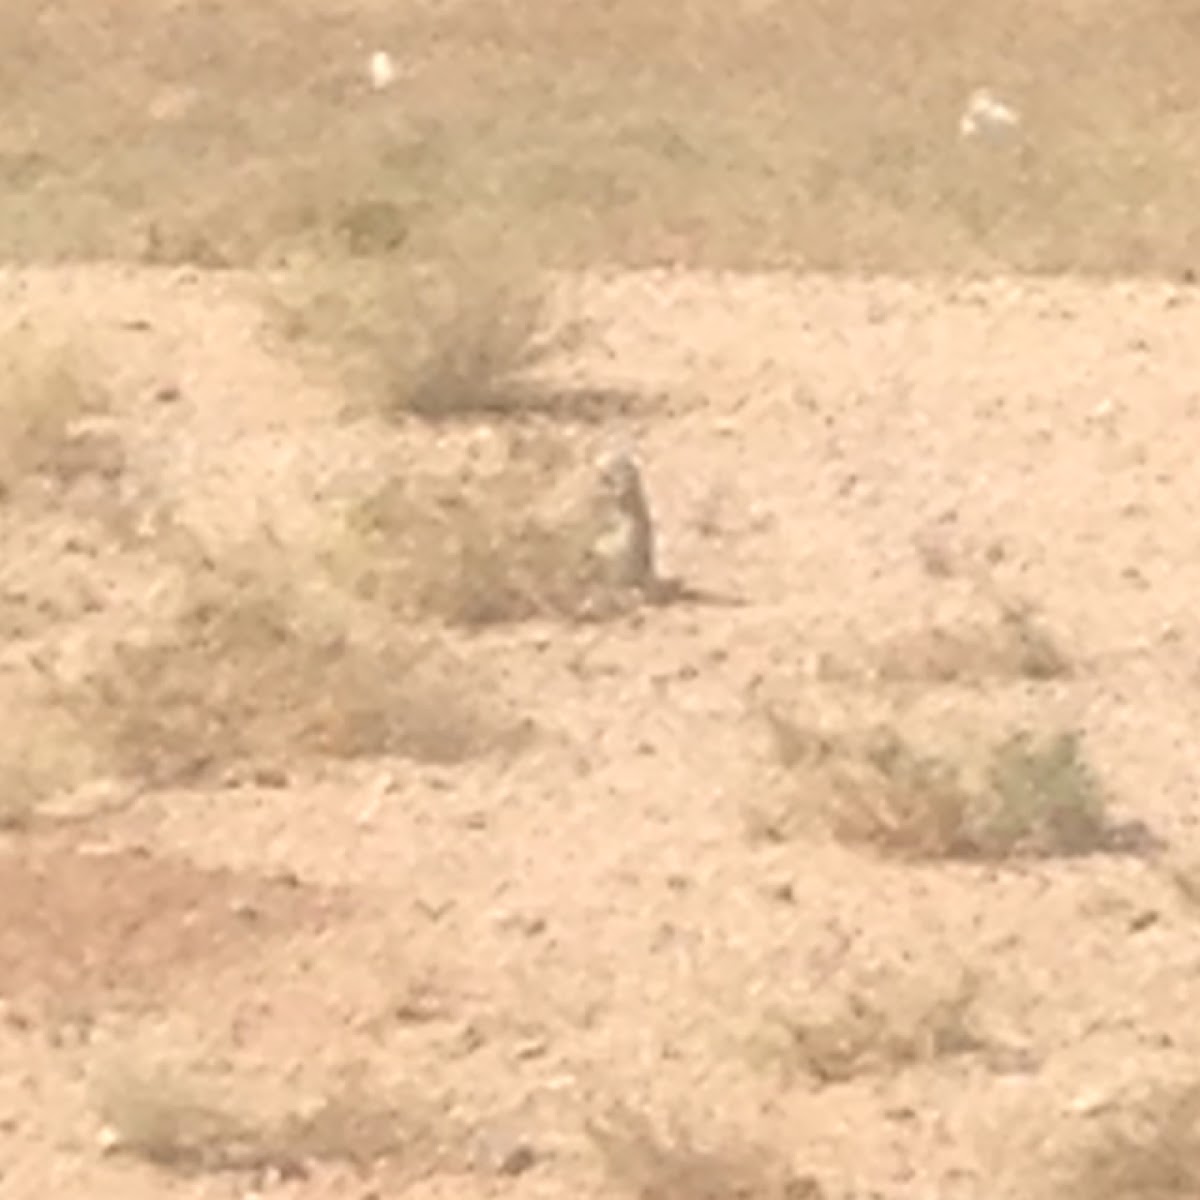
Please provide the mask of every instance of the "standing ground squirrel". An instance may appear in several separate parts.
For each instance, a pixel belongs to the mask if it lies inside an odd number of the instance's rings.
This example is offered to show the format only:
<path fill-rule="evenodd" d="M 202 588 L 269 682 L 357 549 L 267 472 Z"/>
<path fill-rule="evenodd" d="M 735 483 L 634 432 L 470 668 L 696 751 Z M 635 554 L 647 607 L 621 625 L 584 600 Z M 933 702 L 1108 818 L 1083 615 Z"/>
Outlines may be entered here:
<path fill-rule="evenodd" d="M 601 581 L 608 586 L 639 589 L 652 588 L 657 577 L 655 557 L 655 533 L 653 520 L 639 467 L 629 453 L 618 451 L 603 455 L 597 462 L 597 529 L 590 549 Z"/>
<path fill-rule="evenodd" d="M 655 525 L 641 471 L 634 457 L 626 451 L 618 450 L 603 454 L 597 462 L 596 535 L 590 545 L 590 555 L 601 583 L 608 587 L 637 591 L 651 604 L 667 604 L 683 601 L 722 604 L 738 604 L 737 600 L 693 588 L 677 578 L 665 578 L 659 573 L 656 556 L 656 536 Z"/>

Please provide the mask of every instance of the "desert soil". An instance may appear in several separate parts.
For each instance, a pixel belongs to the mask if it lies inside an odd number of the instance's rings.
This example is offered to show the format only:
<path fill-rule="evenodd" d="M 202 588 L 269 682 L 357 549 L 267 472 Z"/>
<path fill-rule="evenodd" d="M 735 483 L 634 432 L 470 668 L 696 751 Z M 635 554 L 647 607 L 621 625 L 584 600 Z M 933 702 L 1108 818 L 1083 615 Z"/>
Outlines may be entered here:
<path fill-rule="evenodd" d="M 533 733 L 519 744 L 457 764 L 289 761 L 183 788 L 91 779 L 0 840 L 0 1194 L 8 1200 L 439 1197 L 732 1197 L 717 1168 L 656 1185 L 637 1136 L 621 1142 L 621 1112 L 703 1155 L 745 1146 L 795 1178 L 778 1195 L 939 1200 L 1051 1195 L 1096 1131 L 1162 1087 L 1193 1081 L 1200 1041 L 1200 915 L 1172 873 L 1200 853 L 1193 741 L 1200 713 L 1200 465 L 1200 293 L 1185 285 L 1010 280 L 968 283 L 659 273 L 564 280 L 564 294 L 586 317 L 586 337 L 562 372 L 572 383 L 625 397 L 605 422 L 552 426 L 584 453 L 612 438 L 636 447 L 657 517 L 663 570 L 736 602 L 651 606 L 608 622 L 530 621 L 444 636 Z M 297 539 L 379 444 L 337 416 L 342 397 L 266 328 L 255 280 L 239 274 L 71 267 L 0 273 L 0 315 L 7 325 L 86 332 L 117 405 L 98 432 L 123 447 L 119 487 L 84 474 L 32 515 L 5 516 L 3 685 L 11 698 L 48 666 L 69 676 L 99 643 L 138 635 L 163 595 L 135 517 L 150 485 L 208 544 L 233 544 L 266 528 Z M 755 836 L 755 809 L 785 786 L 757 711 L 764 695 L 813 711 L 879 697 L 931 724 L 970 716 L 1037 729 L 1077 727 L 1119 819 L 1144 822 L 1159 850 L 992 862 L 905 862 L 822 835 Z M 412 1153 L 156 1163 L 130 1151 L 99 1098 L 148 1063 L 161 1081 L 191 1071 L 240 1105 L 282 1111 L 322 1094 L 336 1078 L 408 1099 Z M 1074 668 L 1062 679 L 948 679 L 905 684 L 823 671 L 976 612 L 982 581 L 1034 607 Z M 822 1072 L 786 1043 L 786 1030 L 853 1005 L 925 1013 L 967 978 L 976 980 L 974 1041 Z M 391 461 L 431 462 L 512 434 L 505 424 L 412 425 L 391 432 Z M 103 505 L 134 514 L 117 540 Z"/>

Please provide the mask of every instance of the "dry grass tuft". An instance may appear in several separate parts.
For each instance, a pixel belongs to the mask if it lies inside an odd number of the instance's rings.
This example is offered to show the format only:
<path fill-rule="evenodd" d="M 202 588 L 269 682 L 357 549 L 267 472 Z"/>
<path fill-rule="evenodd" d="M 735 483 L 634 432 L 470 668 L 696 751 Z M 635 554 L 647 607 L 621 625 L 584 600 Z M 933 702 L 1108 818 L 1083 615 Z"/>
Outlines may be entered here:
<path fill-rule="evenodd" d="M 1137 1111 L 1105 1122 L 1081 1155 L 1059 1196 L 1088 1200 L 1101 1196 L 1108 1200 L 1189 1200 L 1200 1193 L 1200 1085 L 1192 1084 L 1182 1087 L 1160 1088 Z"/>
<path fill-rule="evenodd" d="M 675 1128 L 669 1137 L 663 1136 L 648 1118 L 619 1103 L 588 1123 L 588 1133 L 600 1153 L 613 1183 L 637 1200 L 820 1200 L 825 1193 L 814 1176 L 798 1174 L 761 1146 L 728 1143 L 718 1148 L 701 1147 L 687 1132 Z"/>
<path fill-rule="evenodd" d="M 1164 866 L 1164 871 L 1180 897 L 1190 910 L 1200 911 L 1200 856 L 1192 855 L 1172 856 Z"/>
<path fill-rule="evenodd" d="M 103 1143 L 112 1152 L 132 1155 L 157 1166 L 183 1173 L 216 1170 L 259 1169 L 285 1165 L 275 1162 L 262 1131 L 242 1113 L 216 1103 L 193 1081 L 163 1070 L 145 1071 L 133 1067 L 108 1073 L 97 1086 L 96 1107 L 104 1126 Z"/>
<path fill-rule="evenodd" d="M 940 626 L 893 638 L 873 651 L 879 677 L 887 681 L 950 684 L 973 684 L 997 680 L 1020 679 L 1043 682 L 1069 677 L 1073 673 L 1070 658 L 1058 641 L 1033 614 L 1015 606 L 1002 609 L 998 620 L 973 622 L 956 626 Z"/>
<path fill-rule="evenodd" d="M 758 1057 L 790 1078 L 798 1074 L 822 1084 L 843 1082 L 864 1075 L 889 1073 L 940 1058 L 986 1050 L 990 1045 L 981 1031 L 977 1015 L 980 980 L 965 970 L 948 986 L 909 995 L 897 986 L 873 984 L 838 996 L 832 1004 L 826 996 L 817 997 L 808 1012 L 781 1006 L 767 1014 L 766 1026 L 755 1039 Z"/>
<path fill-rule="evenodd" d="M 1039 734 L 1022 731 L 963 750 L 961 759 L 916 748 L 892 725 L 835 733 L 805 728 L 771 707 L 764 714 L 777 761 L 794 777 L 795 785 L 778 811 L 761 810 L 751 814 L 756 832 L 774 839 L 792 836 L 818 824 L 829 829 L 838 840 L 904 858 L 1000 858 L 1018 855 L 1076 855 L 1114 848 L 1114 830 L 1107 820 L 1107 794 L 1085 756 L 1080 734 L 1070 731 Z"/>
<path fill-rule="evenodd" d="M 86 419 L 106 411 L 110 398 L 96 381 L 97 375 L 78 348 L 67 343 L 47 340 L 24 331 L 12 330 L 0 338 L 0 496 L 9 496 L 24 482 L 39 477 L 55 484 L 69 483 L 86 472 L 104 468 L 104 460 L 112 457 L 103 440 L 86 428 Z"/>
<path fill-rule="evenodd" d="M 6 734 L 0 746 L 0 832 L 23 830 L 30 826 L 58 794 L 84 783 L 92 774 L 96 764 L 88 742 L 87 730 L 67 711 L 44 696 L 8 695 L 4 697 Z"/>
<path fill-rule="evenodd" d="M 430 762 L 454 763 L 519 741 L 523 727 L 489 715 L 482 686 L 446 648 L 429 638 L 399 637 L 365 613 L 308 593 L 285 564 L 267 554 L 253 568 L 209 567 L 188 580 L 188 593 L 173 623 L 143 642 L 118 646 L 109 663 L 70 696 L 121 773 L 160 783 L 195 779 L 241 761 L 282 765 L 303 755 L 343 758 L 395 754 Z"/>
<path fill-rule="evenodd" d="M 257 1111 L 244 1098 L 219 1094 L 222 1090 L 196 1072 L 125 1063 L 102 1074 L 95 1089 L 95 1107 L 104 1127 L 103 1140 L 109 1152 L 133 1156 L 180 1175 L 231 1172 L 271 1172 L 283 1178 L 304 1177 L 315 1163 L 342 1162 L 364 1170 L 386 1163 L 397 1163 L 410 1170 L 427 1169 L 451 1142 L 449 1129 L 439 1130 L 424 1105 L 387 1096 L 357 1071 L 340 1080 L 311 1108 L 274 1114 Z"/>

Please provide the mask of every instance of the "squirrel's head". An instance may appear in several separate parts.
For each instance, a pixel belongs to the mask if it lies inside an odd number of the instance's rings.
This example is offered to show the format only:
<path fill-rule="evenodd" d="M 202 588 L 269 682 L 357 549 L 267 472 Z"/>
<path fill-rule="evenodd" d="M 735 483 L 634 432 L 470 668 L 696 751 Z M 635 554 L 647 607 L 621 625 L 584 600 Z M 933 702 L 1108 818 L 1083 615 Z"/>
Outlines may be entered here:
<path fill-rule="evenodd" d="M 619 449 L 606 452 L 599 457 L 596 464 L 599 483 L 604 496 L 613 500 L 621 508 L 629 508 L 639 503 L 643 494 L 641 471 L 633 455 L 627 450 Z"/>

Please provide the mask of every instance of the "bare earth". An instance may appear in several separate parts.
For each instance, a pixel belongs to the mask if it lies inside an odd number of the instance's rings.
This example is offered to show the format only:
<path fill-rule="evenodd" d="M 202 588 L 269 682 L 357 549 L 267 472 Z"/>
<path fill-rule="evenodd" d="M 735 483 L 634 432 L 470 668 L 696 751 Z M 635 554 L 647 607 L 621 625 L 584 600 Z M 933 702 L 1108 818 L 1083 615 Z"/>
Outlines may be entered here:
<path fill-rule="evenodd" d="M 89 780 L 0 841 L 0 1194 L 7 1200 L 438 1197 L 730 1199 L 735 1195 L 915 1200 L 1051 1196 L 1095 1131 L 1160 1088 L 1192 1082 L 1200 1043 L 1200 910 L 1183 885 L 1200 853 L 1193 740 L 1200 718 L 1200 391 L 1200 294 L 1186 285 L 1007 281 L 953 285 L 901 281 L 652 273 L 563 283 L 589 320 L 570 380 L 632 398 L 603 425 L 556 426 L 584 450 L 616 435 L 637 448 L 657 518 L 663 570 L 733 602 L 648 607 L 609 623 L 531 621 L 447 635 L 493 697 L 534 730 L 522 743 L 458 763 L 287 761 L 186 789 Z M 0 273 L 0 320 L 46 330 L 86 327 L 118 405 L 99 432 L 124 447 L 120 496 L 85 472 L 38 516 L 4 516 L 2 700 L 8 710 L 42 670 L 83 671 L 94 648 L 149 626 L 163 591 L 136 524 L 116 540 L 102 504 L 137 514 L 141 488 L 153 486 L 208 543 L 234 544 L 264 527 L 297 540 L 379 440 L 336 418 L 339 399 L 265 331 L 252 279 L 235 274 L 70 267 Z M 886 703 L 925 729 L 964 722 L 1078 729 L 1120 821 L 1141 821 L 1157 849 L 987 863 L 899 861 L 812 831 L 776 838 L 756 835 L 755 813 L 787 789 L 758 712 L 767 697 L 807 714 Z M 182 1073 L 253 1113 L 311 1109 L 334 1083 L 397 1099 L 379 1139 L 360 1105 L 336 1153 L 173 1147 L 165 1164 L 129 1145 L 143 1063 L 162 1081 Z M 888 679 L 889 652 L 911 662 L 928 630 L 979 614 L 982 585 L 1033 607 L 1073 665 L 1063 679 Z M 920 1028 L 972 978 L 972 1037 L 846 1057 L 797 1045 L 830 1013 L 879 1008 Z M 767 1175 L 739 1190 L 715 1169 L 656 1183 L 647 1128 L 702 1155 L 749 1147 Z M 392 433 L 394 461 L 435 462 L 508 435 L 503 426 L 413 425 Z"/>

